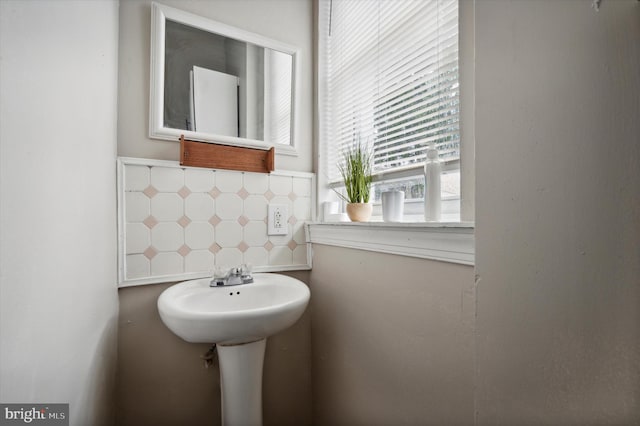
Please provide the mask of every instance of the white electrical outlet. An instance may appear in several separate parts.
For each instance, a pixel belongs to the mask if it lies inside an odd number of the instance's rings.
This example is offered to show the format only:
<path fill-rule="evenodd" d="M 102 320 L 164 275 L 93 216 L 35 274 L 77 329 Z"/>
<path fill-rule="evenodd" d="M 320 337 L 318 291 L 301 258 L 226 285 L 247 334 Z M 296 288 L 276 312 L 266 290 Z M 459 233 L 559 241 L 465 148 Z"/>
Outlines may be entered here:
<path fill-rule="evenodd" d="M 288 235 L 288 206 L 285 204 L 268 204 L 268 235 Z"/>

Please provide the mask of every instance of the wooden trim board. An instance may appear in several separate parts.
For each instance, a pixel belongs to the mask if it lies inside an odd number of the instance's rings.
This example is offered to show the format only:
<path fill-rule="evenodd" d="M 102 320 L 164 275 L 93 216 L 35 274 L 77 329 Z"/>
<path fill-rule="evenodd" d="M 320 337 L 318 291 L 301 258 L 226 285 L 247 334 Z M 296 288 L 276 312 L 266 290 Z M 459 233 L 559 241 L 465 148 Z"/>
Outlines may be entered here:
<path fill-rule="evenodd" d="M 231 146 L 186 140 L 183 134 L 180 138 L 180 165 L 186 166 L 211 168 L 264 173 L 269 173 L 275 169 L 275 150 L 273 147 L 268 150 Z"/>

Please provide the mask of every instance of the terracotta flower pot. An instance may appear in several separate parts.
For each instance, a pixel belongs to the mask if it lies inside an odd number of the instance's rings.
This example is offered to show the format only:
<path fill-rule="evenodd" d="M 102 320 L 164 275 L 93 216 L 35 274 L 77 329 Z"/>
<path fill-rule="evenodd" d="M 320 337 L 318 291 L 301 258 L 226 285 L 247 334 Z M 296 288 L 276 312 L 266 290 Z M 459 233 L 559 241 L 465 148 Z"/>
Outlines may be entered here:
<path fill-rule="evenodd" d="M 372 204 L 368 203 L 348 203 L 346 207 L 347 213 L 349 217 L 352 222 L 368 222 L 372 214 Z"/>

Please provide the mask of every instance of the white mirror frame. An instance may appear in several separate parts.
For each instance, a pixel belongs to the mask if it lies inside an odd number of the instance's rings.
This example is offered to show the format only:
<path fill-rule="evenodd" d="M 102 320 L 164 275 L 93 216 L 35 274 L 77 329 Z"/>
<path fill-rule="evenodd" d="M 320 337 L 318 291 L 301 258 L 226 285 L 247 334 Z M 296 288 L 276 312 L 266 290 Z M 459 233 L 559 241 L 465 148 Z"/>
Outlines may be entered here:
<path fill-rule="evenodd" d="M 277 154 L 281 154 L 297 156 L 297 151 L 295 147 L 297 139 L 297 112 L 299 108 L 298 96 L 299 90 L 299 49 L 290 45 L 247 31 L 184 11 L 152 2 L 151 42 L 149 125 L 149 138 L 169 140 L 178 142 L 180 136 L 184 135 L 186 139 L 191 140 L 267 150 L 274 146 Z M 165 34 L 165 23 L 167 19 L 192 27 L 250 43 L 282 52 L 292 55 L 292 86 L 291 145 L 269 143 L 264 141 L 171 128 L 164 126 L 164 92 Z"/>

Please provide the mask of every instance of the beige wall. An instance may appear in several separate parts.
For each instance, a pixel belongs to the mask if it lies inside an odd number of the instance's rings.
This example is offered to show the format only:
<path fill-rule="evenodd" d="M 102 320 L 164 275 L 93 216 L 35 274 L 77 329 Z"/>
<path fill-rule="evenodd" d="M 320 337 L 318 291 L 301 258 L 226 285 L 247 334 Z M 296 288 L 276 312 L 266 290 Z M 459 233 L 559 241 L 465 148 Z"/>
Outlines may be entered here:
<path fill-rule="evenodd" d="M 295 46 L 300 49 L 300 108 L 297 112 L 297 146 L 299 157 L 276 155 L 276 169 L 312 172 L 312 55 L 312 0 L 165 0 L 160 3 L 193 13 Z M 118 155 L 123 156 L 169 160 L 179 160 L 179 143 L 175 142 L 149 139 L 149 83 L 151 0 L 121 0 L 120 10 L 119 73 Z"/>
<path fill-rule="evenodd" d="M 113 392 L 115 388 L 117 299 L 116 281 L 115 171 L 117 92 L 118 1 L 84 2 L 59 0 L 49 2 L 0 1 L 0 358 L 0 402 L 5 403 L 70 403 L 69 422 L 72 426 L 113 424 Z"/>
<path fill-rule="evenodd" d="M 171 284 L 160 284 L 124 288 L 120 289 L 120 311 L 118 347 L 117 404 L 117 426 L 152 426 L 219 425 L 221 421 L 219 373 L 217 366 L 205 370 L 201 357 L 211 345 L 187 343 L 176 336 L 161 322 L 156 305 L 159 294 Z M 311 423 L 311 353 L 310 316 L 309 309 L 293 327 L 268 339 L 264 365 L 263 390 L 263 413 L 265 425 L 286 425 L 297 426 Z M 309 271 L 286 273 L 308 283 Z"/>
<path fill-rule="evenodd" d="M 314 245 L 314 266 L 311 275 L 314 425 L 448 425 L 473 423 L 473 341 L 475 310 L 473 267 L 406 257 L 319 245 Z"/>
<path fill-rule="evenodd" d="M 117 414 L 119 425 L 177 425 L 220 424 L 220 399 L 218 370 L 204 370 L 199 356 L 208 349 L 207 345 L 188 344 L 173 335 L 160 321 L 156 306 L 157 297 L 167 285 L 150 285 L 119 290 L 121 307 L 118 351 Z M 276 156 L 276 168 L 281 170 L 312 171 L 312 71 L 312 15 L 311 0 L 219 0 L 213 1 L 166 0 L 161 3 L 194 13 L 299 47 L 301 54 L 300 110 L 298 116 L 298 157 Z M 118 155 L 177 161 L 179 153 L 179 143 L 148 139 L 149 60 L 150 40 L 150 0 L 127 0 L 120 3 L 118 142 Z M 310 321 L 308 312 L 294 327 L 268 340 L 264 371 L 264 424 L 293 425 L 310 424 L 311 411 L 310 348 Z M 308 283 L 308 271 L 292 274 Z"/>
<path fill-rule="evenodd" d="M 477 197 L 476 201 L 477 307 L 477 425 L 567 425 L 640 425 L 640 3 L 634 0 L 603 1 L 600 12 L 593 11 L 590 1 L 480 1 L 476 5 L 476 169 Z"/>

